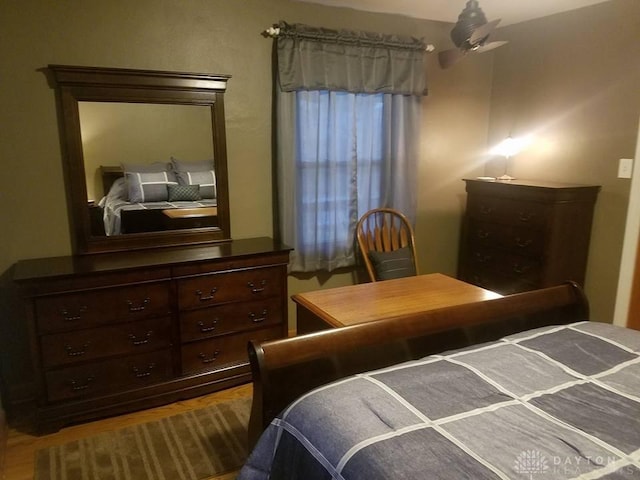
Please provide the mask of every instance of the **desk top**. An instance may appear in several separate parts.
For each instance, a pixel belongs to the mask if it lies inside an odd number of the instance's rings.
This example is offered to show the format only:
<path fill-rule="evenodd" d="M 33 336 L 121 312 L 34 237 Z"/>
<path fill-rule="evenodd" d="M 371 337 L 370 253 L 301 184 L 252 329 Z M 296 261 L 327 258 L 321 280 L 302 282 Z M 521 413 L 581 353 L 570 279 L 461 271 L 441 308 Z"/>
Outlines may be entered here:
<path fill-rule="evenodd" d="M 210 216 L 217 216 L 217 207 L 197 207 L 195 208 L 183 208 L 167 209 L 162 211 L 164 215 L 170 218 L 190 218 Z"/>
<path fill-rule="evenodd" d="M 497 298 L 502 295 L 438 273 L 348 286 L 296 294 L 291 299 L 300 306 L 305 308 L 331 326 L 340 327 L 431 310 L 456 305 Z"/>

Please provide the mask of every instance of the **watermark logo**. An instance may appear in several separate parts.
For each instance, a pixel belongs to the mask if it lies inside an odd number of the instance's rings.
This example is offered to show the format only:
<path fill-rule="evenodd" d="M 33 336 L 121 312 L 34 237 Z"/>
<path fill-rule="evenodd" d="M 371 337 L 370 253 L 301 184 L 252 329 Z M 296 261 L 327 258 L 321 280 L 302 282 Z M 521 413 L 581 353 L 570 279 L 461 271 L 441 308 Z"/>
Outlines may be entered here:
<path fill-rule="evenodd" d="M 547 475 L 567 477 L 575 477 L 591 471 L 603 468 L 610 469 L 615 468 L 615 471 L 623 473 L 628 476 L 630 475 L 637 479 L 640 474 L 640 470 L 632 465 L 626 465 L 623 461 L 619 466 L 611 465 L 621 461 L 620 457 L 596 455 L 598 456 L 584 455 L 566 456 L 550 455 L 549 459 L 542 453 L 538 450 L 525 450 L 520 453 L 516 459 L 514 465 L 515 472 L 521 475 L 526 476 L 531 480 L 535 480 L 537 475 L 541 476 L 537 480 L 542 480 L 543 476 Z"/>
<path fill-rule="evenodd" d="M 536 450 L 527 450 L 520 453 L 520 455 L 516 458 L 514 468 L 517 473 L 528 476 L 530 480 L 534 480 L 534 475 L 543 474 L 550 469 L 546 457 Z"/>

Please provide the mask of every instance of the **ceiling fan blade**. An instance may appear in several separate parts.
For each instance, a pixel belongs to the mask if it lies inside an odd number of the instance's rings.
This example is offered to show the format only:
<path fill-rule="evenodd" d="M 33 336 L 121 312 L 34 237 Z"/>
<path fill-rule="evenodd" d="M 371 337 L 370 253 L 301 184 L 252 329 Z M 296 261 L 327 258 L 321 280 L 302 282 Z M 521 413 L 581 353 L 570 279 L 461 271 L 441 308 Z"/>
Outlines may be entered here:
<path fill-rule="evenodd" d="M 468 41 L 472 45 L 474 45 L 481 41 L 491 34 L 501 20 L 502 19 L 497 19 L 490 22 L 484 24 L 474 30 L 470 36 Z"/>
<path fill-rule="evenodd" d="M 483 45 L 474 50 L 475 52 L 482 53 L 492 50 L 501 46 L 508 43 L 507 41 L 494 41 L 496 42 L 491 42 Z"/>
<path fill-rule="evenodd" d="M 466 52 L 462 51 L 458 49 L 450 49 L 448 50 L 440 51 L 438 54 L 439 63 L 441 68 L 445 69 L 451 66 L 464 56 Z"/>

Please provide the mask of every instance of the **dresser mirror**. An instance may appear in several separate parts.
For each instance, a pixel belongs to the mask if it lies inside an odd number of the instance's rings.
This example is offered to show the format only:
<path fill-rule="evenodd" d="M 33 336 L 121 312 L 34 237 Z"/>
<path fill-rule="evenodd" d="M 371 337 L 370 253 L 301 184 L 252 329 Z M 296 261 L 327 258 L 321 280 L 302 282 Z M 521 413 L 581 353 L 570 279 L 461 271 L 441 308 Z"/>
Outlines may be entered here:
<path fill-rule="evenodd" d="M 57 90 L 68 200 L 75 254 L 93 253 L 223 241 L 230 239 L 230 229 L 224 108 L 224 94 L 229 76 L 173 72 L 50 65 L 48 70 L 52 84 Z"/>

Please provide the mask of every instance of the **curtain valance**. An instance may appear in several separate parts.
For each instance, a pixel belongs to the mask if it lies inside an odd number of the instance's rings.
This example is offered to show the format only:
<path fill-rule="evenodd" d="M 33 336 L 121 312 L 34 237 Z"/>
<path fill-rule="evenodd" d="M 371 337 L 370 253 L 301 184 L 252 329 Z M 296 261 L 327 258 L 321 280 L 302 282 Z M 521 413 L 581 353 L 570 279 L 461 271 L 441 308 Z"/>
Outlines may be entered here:
<path fill-rule="evenodd" d="M 277 40 L 278 64 L 278 73 L 280 88 L 284 91 L 309 90 L 324 90 L 345 91 L 355 93 L 389 93 L 422 96 L 426 91 L 425 54 L 426 46 L 423 40 L 418 38 L 358 31 L 336 30 L 280 22 Z"/>

